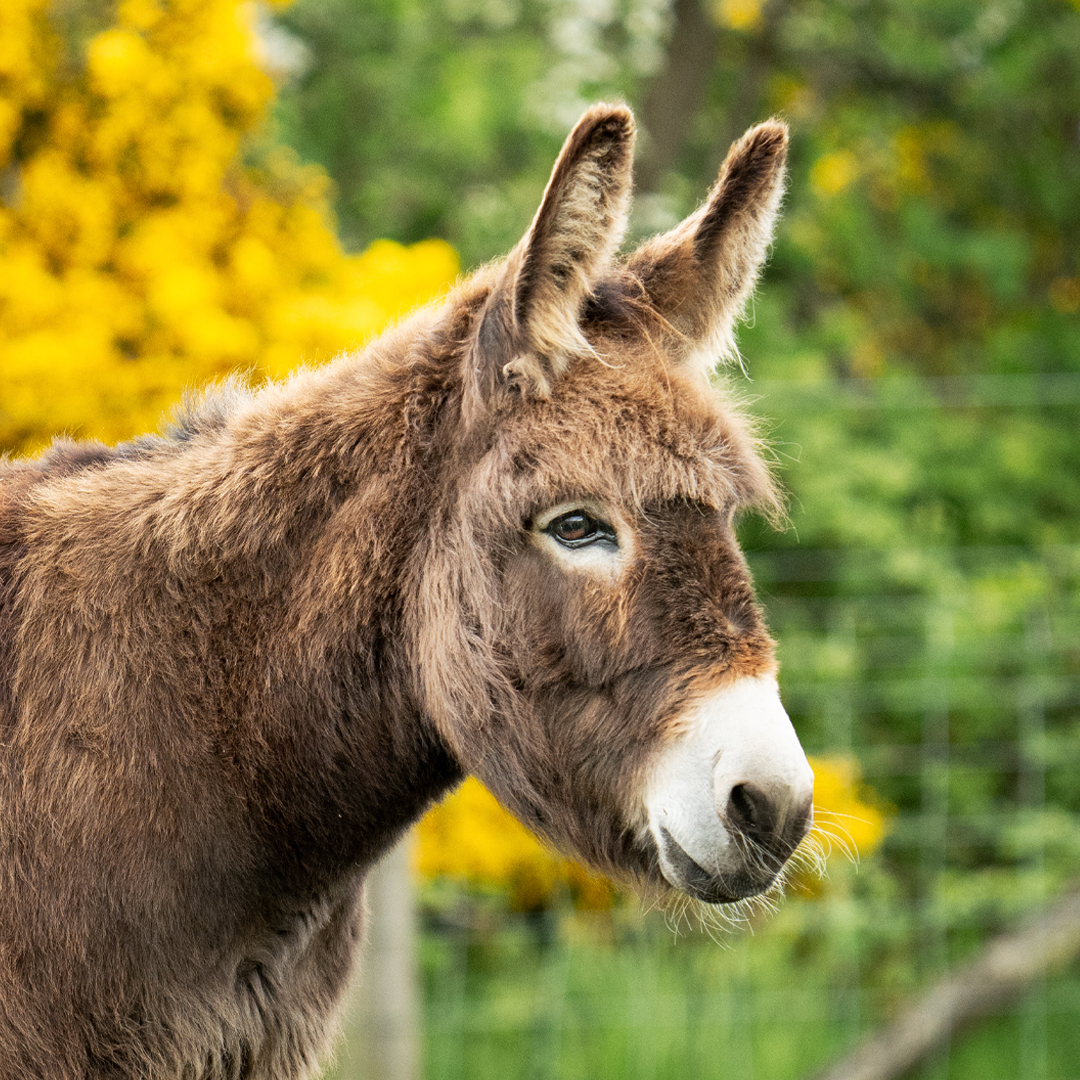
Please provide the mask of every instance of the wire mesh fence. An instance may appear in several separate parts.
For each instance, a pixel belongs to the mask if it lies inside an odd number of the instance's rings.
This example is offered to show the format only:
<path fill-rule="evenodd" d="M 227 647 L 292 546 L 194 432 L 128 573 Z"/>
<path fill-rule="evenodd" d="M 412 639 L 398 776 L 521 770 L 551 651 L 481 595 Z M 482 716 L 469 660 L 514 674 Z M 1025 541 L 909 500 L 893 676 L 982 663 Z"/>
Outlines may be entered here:
<path fill-rule="evenodd" d="M 1034 549 L 972 548 L 958 549 L 772 553 L 759 560 L 759 576 L 772 584 L 770 607 L 785 662 L 784 692 L 787 705 L 810 746 L 846 748 L 860 759 L 865 778 L 896 810 L 879 866 L 865 868 L 873 884 L 859 896 L 857 918 L 831 932 L 848 936 L 855 965 L 848 990 L 851 1029 L 881 1021 L 902 994 L 914 992 L 1024 912 L 1041 908 L 1080 867 L 1080 820 L 1076 770 L 1080 717 L 1080 546 L 1060 545 Z M 1075 1076 L 1080 982 L 1069 973 L 1033 986 L 1022 1002 L 968 1042 L 945 1047 L 921 1070 L 924 1077 L 997 1076 L 1033 1078 Z M 887 592 L 866 585 L 893 581 Z"/>

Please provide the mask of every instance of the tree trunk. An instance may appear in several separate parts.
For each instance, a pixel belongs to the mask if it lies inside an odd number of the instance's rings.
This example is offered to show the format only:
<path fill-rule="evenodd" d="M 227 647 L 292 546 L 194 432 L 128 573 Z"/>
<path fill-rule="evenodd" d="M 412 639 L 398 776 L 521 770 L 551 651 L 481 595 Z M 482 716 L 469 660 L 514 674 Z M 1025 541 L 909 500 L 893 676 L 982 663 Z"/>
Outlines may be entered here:
<path fill-rule="evenodd" d="M 1080 956 L 1080 881 L 1074 882 L 1042 916 L 1017 931 L 994 938 L 975 959 L 945 977 L 899 1015 L 895 1021 L 870 1036 L 853 1053 L 816 1075 L 815 1080 L 890 1080 L 902 1074 L 968 1022 L 998 1010 L 1021 993 L 1028 984 Z"/>
<path fill-rule="evenodd" d="M 719 30 L 704 11 L 700 0 L 674 0 L 672 35 L 663 67 L 652 79 L 639 112 L 639 119 L 645 135 L 636 183 L 641 192 L 656 191 L 666 172 L 675 165 L 686 142 L 694 119 L 704 100 L 719 42 Z"/>
<path fill-rule="evenodd" d="M 725 52 L 729 67 L 734 67 L 734 85 L 724 95 L 726 110 L 717 122 L 713 166 L 704 180 L 707 184 L 714 178 L 730 144 L 753 123 L 767 118 L 760 113 L 766 75 L 776 67 L 776 26 L 786 9 L 783 0 L 773 0 L 763 6 L 761 25 L 748 34 L 722 29 L 708 11 L 707 0 L 674 0 L 672 32 L 662 69 L 651 79 L 638 116 L 644 132 L 641 159 L 637 169 L 637 188 L 646 193 L 658 191 L 667 172 L 677 167 L 691 137 L 699 112 L 705 107 L 720 55 Z"/>

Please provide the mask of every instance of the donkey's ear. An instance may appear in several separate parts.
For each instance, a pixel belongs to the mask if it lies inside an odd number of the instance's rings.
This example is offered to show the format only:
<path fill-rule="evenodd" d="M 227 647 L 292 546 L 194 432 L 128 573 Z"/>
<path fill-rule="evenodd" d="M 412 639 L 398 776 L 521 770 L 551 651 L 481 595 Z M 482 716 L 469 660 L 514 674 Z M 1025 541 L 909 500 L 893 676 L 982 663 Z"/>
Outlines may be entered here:
<path fill-rule="evenodd" d="M 633 115 L 624 105 L 595 105 L 585 113 L 567 139 L 556 162 L 541 203 L 528 231 L 509 257 L 486 304 L 476 336 L 473 365 L 475 404 L 485 403 L 499 384 L 512 379 L 522 389 L 545 397 L 552 383 L 576 356 L 591 351 L 578 326 L 582 303 L 608 268 L 625 231 L 632 184 L 632 162 L 635 133 Z"/>
<path fill-rule="evenodd" d="M 731 146 L 707 203 L 673 230 L 642 245 L 629 261 L 629 268 L 639 279 L 657 311 L 676 331 L 670 350 L 681 362 L 698 364 L 708 373 L 721 360 L 737 356 L 733 329 L 751 293 L 769 245 L 783 192 L 788 139 L 787 125 L 772 119 L 753 128 Z"/>

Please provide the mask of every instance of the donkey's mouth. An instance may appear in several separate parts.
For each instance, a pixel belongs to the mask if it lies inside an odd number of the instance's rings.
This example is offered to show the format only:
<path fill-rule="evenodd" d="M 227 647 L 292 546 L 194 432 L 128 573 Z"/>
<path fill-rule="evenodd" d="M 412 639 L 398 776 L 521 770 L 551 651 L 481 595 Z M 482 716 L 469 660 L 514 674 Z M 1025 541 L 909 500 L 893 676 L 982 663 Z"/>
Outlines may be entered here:
<path fill-rule="evenodd" d="M 659 829 L 662 848 L 661 868 L 670 883 L 689 895 L 710 904 L 734 903 L 766 891 L 776 879 L 776 875 L 756 877 L 744 871 L 721 874 L 709 872 L 690 856 L 675 839 L 669 830 L 663 826 Z"/>

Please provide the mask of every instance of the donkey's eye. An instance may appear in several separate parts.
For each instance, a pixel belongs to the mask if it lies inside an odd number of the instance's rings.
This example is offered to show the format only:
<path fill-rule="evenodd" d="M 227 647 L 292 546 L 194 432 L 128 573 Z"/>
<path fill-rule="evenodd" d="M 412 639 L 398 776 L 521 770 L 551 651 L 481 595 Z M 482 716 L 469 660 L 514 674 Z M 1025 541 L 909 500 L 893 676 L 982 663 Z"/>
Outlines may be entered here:
<path fill-rule="evenodd" d="M 577 509 L 559 516 L 549 523 L 544 531 L 565 547 L 570 548 L 577 548 L 597 543 L 605 543 L 618 547 L 615 529 L 609 524 L 599 520 L 583 510 Z"/>

